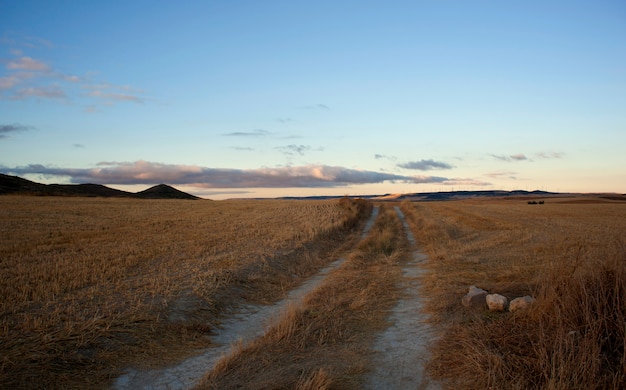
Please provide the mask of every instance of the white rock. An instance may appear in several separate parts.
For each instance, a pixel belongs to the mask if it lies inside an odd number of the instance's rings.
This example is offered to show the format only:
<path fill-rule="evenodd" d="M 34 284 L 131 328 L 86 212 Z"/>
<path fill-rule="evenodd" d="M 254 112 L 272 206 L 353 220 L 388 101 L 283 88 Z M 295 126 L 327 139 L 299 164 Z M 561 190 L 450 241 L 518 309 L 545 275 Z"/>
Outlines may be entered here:
<path fill-rule="evenodd" d="M 512 312 L 522 309 L 524 309 L 531 305 L 534 301 L 535 299 L 530 296 L 527 295 L 527 296 L 516 298 L 511 301 L 509 306 L 509 310 Z"/>
<path fill-rule="evenodd" d="M 505 311 L 507 307 L 508 303 L 508 299 L 500 294 L 488 294 L 485 298 L 487 306 L 488 306 L 489 310 L 494 311 Z"/>
<path fill-rule="evenodd" d="M 479 308 L 483 308 L 485 305 L 485 298 L 488 292 L 475 286 L 470 286 L 469 291 L 462 299 L 462 304 L 466 307 Z"/>

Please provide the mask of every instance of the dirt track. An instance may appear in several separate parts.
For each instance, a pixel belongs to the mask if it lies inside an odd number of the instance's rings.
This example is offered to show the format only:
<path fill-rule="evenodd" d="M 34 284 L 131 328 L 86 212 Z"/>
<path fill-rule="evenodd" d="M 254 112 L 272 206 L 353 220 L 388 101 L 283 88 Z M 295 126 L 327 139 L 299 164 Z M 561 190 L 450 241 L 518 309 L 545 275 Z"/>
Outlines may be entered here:
<path fill-rule="evenodd" d="M 272 305 L 247 305 L 242 307 L 222 321 L 222 326 L 211 339 L 217 346 L 201 352 L 197 355 L 187 359 L 175 366 L 145 371 L 140 371 L 130 367 L 125 374 L 116 379 L 112 388 L 119 390 L 142 389 L 188 389 L 197 385 L 205 373 L 211 370 L 222 356 L 228 355 L 234 345 L 240 343 L 244 345 L 258 337 L 262 336 L 267 328 L 277 318 L 291 305 L 299 305 L 307 294 L 322 283 L 328 273 L 342 264 L 345 259 L 338 259 L 307 280 L 301 285 L 287 294 L 286 298 Z M 365 238 L 375 221 L 378 214 L 379 208 L 375 206 L 362 232 L 361 239 Z"/>
<path fill-rule="evenodd" d="M 420 264 L 427 259 L 425 255 L 415 250 L 412 257 L 411 261 L 405 264 L 402 270 L 403 278 L 399 283 L 403 291 L 404 295 L 394 308 L 389 318 L 390 326 L 376 338 L 373 349 L 372 370 L 367 378 L 367 389 L 439 389 L 438 385 L 429 381 L 424 372 L 424 366 L 428 358 L 427 348 L 434 336 L 433 329 L 424 321 L 428 318 L 422 313 L 423 299 L 419 293 L 419 278 L 422 272 Z M 405 233 L 410 244 L 415 249 L 415 239 L 400 208 L 396 205 L 395 210 L 402 223 Z"/>
<path fill-rule="evenodd" d="M 397 284 L 404 294 L 391 312 L 388 319 L 390 326 L 376 337 L 373 344 L 370 370 L 364 379 L 365 387 L 369 389 L 438 389 L 437 385 L 431 383 L 424 377 L 424 364 L 427 358 L 427 346 L 433 336 L 432 331 L 425 323 L 421 308 L 423 303 L 418 291 L 421 269 L 419 264 L 427 258 L 416 250 L 409 261 L 402 266 L 402 278 Z M 246 344 L 263 335 L 273 321 L 291 305 L 299 306 L 306 295 L 322 283 L 328 274 L 343 264 L 344 259 L 340 258 L 321 270 L 297 288 L 289 292 L 284 299 L 272 305 L 247 305 L 232 314 L 222 322 L 222 326 L 212 338 L 216 347 L 205 350 L 173 367 L 144 371 L 130 369 L 115 381 L 114 389 L 187 389 L 196 386 L 208 370 L 214 367 L 221 357 L 229 354 L 234 345 Z M 403 224 L 405 235 L 414 250 L 415 240 L 399 207 L 395 207 L 396 214 Z M 376 219 L 379 209 L 375 207 L 361 235 L 361 239 L 365 238 Z"/>

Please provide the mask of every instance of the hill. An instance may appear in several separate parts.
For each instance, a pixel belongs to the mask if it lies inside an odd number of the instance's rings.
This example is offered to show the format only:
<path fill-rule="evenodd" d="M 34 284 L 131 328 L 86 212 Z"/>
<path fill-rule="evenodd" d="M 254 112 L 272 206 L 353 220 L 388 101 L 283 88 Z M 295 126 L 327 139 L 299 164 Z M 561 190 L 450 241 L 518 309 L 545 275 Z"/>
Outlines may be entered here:
<path fill-rule="evenodd" d="M 199 198 L 164 184 L 158 185 L 137 193 L 128 192 L 111 188 L 98 184 L 44 184 L 33 182 L 29 180 L 15 176 L 0 174 L 0 195 L 6 195 L 10 194 L 17 195 L 44 196 L 87 197 L 131 198 L 146 199 L 185 199 L 194 200 Z"/>
<path fill-rule="evenodd" d="M 133 195 L 137 198 L 148 199 L 190 199 L 188 200 L 200 199 L 197 197 L 192 195 L 176 189 L 170 186 L 163 184 L 158 185 L 150 188 L 140 192 Z"/>

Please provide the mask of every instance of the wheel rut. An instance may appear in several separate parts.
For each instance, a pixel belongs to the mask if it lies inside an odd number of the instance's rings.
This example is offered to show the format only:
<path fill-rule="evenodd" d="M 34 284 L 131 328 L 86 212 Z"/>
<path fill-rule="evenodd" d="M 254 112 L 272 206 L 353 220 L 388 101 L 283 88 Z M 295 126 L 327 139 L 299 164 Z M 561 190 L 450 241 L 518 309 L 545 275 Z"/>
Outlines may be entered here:
<path fill-rule="evenodd" d="M 217 346 L 206 349 L 199 354 L 183 361 L 178 365 L 161 369 L 141 370 L 130 368 L 114 382 L 113 389 L 120 390 L 140 389 L 159 390 L 163 389 L 174 390 L 188 389 L 197 385 L 205 374 L 210 371 L 221 358 L 229 353 L 236 344 L 246 344 L 263 335 L 268 327 L 276 319 L 291 305 L 299 306 L 306 295 L 320 285 L 329 273 L 343 264 L 344 259 L 340 258 L 321 270 L 298 287 L 290 291 L 284 299 L 272 305 L 245 305 L 222 321 L 222 325 L 210 339 Z M 378 215 L 379 208 L 375 205 L 361 235 L 361 239 L 366 238 Z"/>
<path fill-rule="evenodd" d="M 404 215 L 398 206 L 394 206 L 395 211 L 402 223 L 405 234 L 413 250 L 411 260 L 402 267 L 402 279 L 399 283 L 404 295 L 392 310 L 389 321 L 392 325 L 376 337 L 373 347 L 372 370 L 368 375 L 365 382 L 365 388 L 371 390 L 401 389 L 441 389 L 438 384 L 429 380 L 425 373 L 425 364 L 428 359 L 428 346 L 435 336 L 433 329 L 427 322 L 428 316 L 423 313 L 424 298 L 419 294 L 420 278 L 423 271 L 420 265 L 428 258 L 416 249 L 416 241 L 406 220 Z"/>

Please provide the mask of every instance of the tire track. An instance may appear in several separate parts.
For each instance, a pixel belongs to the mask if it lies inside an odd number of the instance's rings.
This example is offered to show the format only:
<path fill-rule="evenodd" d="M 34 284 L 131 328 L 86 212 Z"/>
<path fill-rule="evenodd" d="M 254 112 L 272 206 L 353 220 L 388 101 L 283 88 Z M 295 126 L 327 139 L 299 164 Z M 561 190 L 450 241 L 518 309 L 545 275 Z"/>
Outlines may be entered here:
<path fill-rule="evenodd" d="M 222 325 L 210 339 L 218 346 L 207 349 L 197 356 L 188 358 L 176 366 L 152 370 L 142 371 L 131 368 L 127 370 L 125 374 L 117 378 L 113 385 L 113 389 L 120 390 L 140 389 L 153 390 L 179 390 L 192 388 L 199 383 L 205 373 L 209 372 L 222 357 L 229 354 L 235 344 L 240 343 L 244 345 L 263 335 L 268 326 L 284 312 L 291 305 L 300 305 L 306 295 L 322 283 L 328 274 L 343 264 L 346 259 L 340 258 L 321 270 L 297 288 L 290 291 L 286 298 L 272 305 L 245 305 L 222 321 Z M 375 205 L 361 235 L 361 240 L 366 238 L 378 215 L 379 207 Z"/>
<path fill-rule="evenodd" d="M 371 390 L 402 389 L 440 389 L 439 384 L 429 381 L 425 373 L 424 368 L 428 358 L 428 346 L 435 336 L 432 328 L 426 322 L 428 317 L 422 311 L 424 300 L 419 293 L 420 282 L 419 278 L 423 271 L 419 264 L 427 260 L 427 256 L 415 249 L 412 254 L 412 259 L 402 267 L 403 279 L 399 282 L 404 296 L 393 309 L 389 318 L 390 326 L 376 338 L 373 347 L 372 372 L 367 376 L 365 388 Z M 407 238 L 413 249 L 416 245 L 416 241 L 403 213 L 398 206 L 394 206 L 397 216 L 401 220 Z"/>

